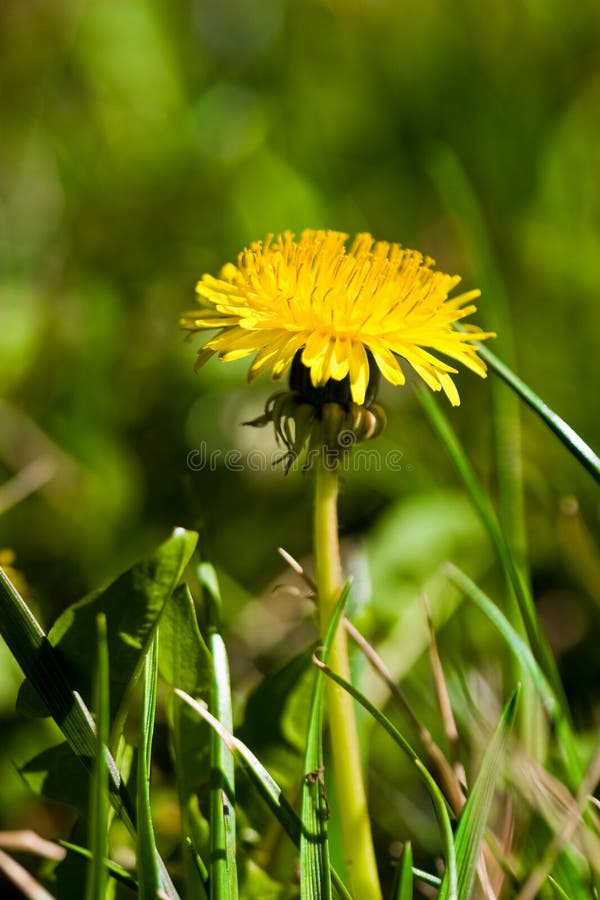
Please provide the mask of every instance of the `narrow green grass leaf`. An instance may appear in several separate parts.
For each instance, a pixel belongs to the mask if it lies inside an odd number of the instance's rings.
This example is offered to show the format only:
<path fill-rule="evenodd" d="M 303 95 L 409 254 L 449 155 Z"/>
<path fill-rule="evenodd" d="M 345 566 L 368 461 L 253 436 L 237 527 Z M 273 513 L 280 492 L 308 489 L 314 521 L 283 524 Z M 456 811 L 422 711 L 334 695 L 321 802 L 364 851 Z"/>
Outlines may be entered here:
<path fill-rule="evenodd" d="M 150 800 L 150 784 L 151 754 L 154 730 L 158 667 L 158 632 L 155 632 L 145 658 L 142 688 L 142 708 L 139 722 L 136 796 L 137 818 L 137 839 L 136 843 L 139 890 L 140 900 L 155 900 L 160 882 Z"/>
<path fill-rule="evenodd" d="M 515 565 L 492 504 L 480 483 L 449 421 L 436 402 L 430 390 L 419 387 L 415 390 L 426 414 L 445 447 L 468 491 L 495 550 L 508 583 L 514 592 L 530 644 L 542 658 L 545 666 L 552 668 L 552 662 L 542 636 L 537 619 L 532 598 L 525 582 Z"/>
<path fill-rule="evenodd" d="M 0 567 L 0 632 L 23 672 L 37 692 L 42 702 L 61 730 L 76 756 L 89 773 L 92 769 L 92 765 L 96 752 L 96 728 L 88 708 L 77 691 L 72 688 L 56 652 L 43 630 L 24 601 Z M 135 809 L 110 751 L 105 745 L 104 749 L 109 773 L 109 788 L 111 802 L 131 834 L 135 836 Z M 162 889 L 170 899 L 179 897 L 161 859 L 160 864 Z"/>
<path fill-rule="evenodd" d="M 545 636 L 539 624 L 532 595 L 528 585 L 515 563 L 504 535 L 499 525 L 493 506 L 481 485 L 454 431 L 429 390 L 418 387 L 417 393 L 422 405 L 432 424 L 443 442 L 463 481 L 486 529 L 502 569 L 509 588 L 514 595 L 531 649 L 550 684 L 563 712 L 568 742 L 574 746 L 574 738 L 568 713 L 568 705 L 555 661 Z M 582 776 L 581 767 L 571 773 L 571 787 L 576 786 Z"/>
<path fill-rule="evenodd" d="M 413 900 L 413 859 L 411 842 L 407 842 L 404 846 L 400 871 L 400 875 L 398 885 L 398 889 L 395 896 L 395 900 Z"/>
<path fill-rule="evenodd" d="M 499 723 L 484 754 L 479 773 L 461 816 L 455 840 L 458 875 L 458 900 L 469 900 L 474 882 L 484 832 L 487 821 L 497 779 L 500 772 L 500 764 L 515 717 L 520 688 L 517 688 L 505 707 Z M 452 895 L 449 880 L 444 876 L 438 900 L 448 900 Z"/>
<path fill-rule="evenodd" d="M 448 146 L 439 146 L 431 159 L 429 167 L 439 193 L 474 266 L 473 276 L 476 284 L 481 287 L 485 302 L 486 327 L 497 333 L 494 343 L 511 366 L 516 365 L 516 357 L 512 318 L 506 290 L 489 236 L 489 230 L 476 193 L 457 155 Z M 497 474 L 499 519 L 519 567 L 524 569 L 526 558 L 526 546 L 519 400 L 504 384 L 495 381 L 491 384 L 492 398 L 493 448 Z"/>
<path fill-rule="evenodd" d="M 195 846 L 204 823 L 197 807 L 196 796 L 209 772 L 209 733 L 205 723 L 201 723 L 188 707 L 180 703 L 171 695 L 167 703 L 167 716 L 174 769 L 181 815 L 181 828 L 187 850 L 183 853 L 184 877 L 187 896 L 201 899 L 207 897 L 208 874 Z M 159 661 L 159 672 L 169 685 L 185 690 L 193 696 L 198 696 L 209 690 L 211 682 L 212 658 L 199 630 L 193 599 L 187 586 L 181 584 L 173 593 L 166 605 L 160 620 Z"/>
<path fill-rule="evenodd" d="M 209 878 L 209 873 L 204 861 L 196 849 L 190 837 L 186 837 L 185 844 L 188 854 L 191 858 L 196 869 L 199 878 L 202 884 L 205 888 L 208 886 Z"/>
<path fill-rule="evenodd" d="M 574 900 L 574 898 L 569 896 L 563 889 L 560 885 L 552 876 L 548 876 L 548 881 L 551 885 L 554 891 L 556 897 L 560 900 Z"/>
<path fill-rule="evenodd" d="M 518 634 L 500 610 L 492 601 L 469 577 L 453 564 L 447 563 L 446 568 L 449 579 L 470 599 L 476 604 L 498 630 L 524 669 L 529 673 L 547 712 L 554 723 L 556 729 L 560 751 L 564 754 L 567 771 L 573 773 L 581 770 L 581 763 L 573 739 L 573 733 L 569 722 L 565 715 L 563 708 L 553 689 L 527 644 Z"/>
<path fill-rule="evenodd" d="M 421 778 L 430 794 L 444 843 L 447 873 L 450 886 L 449 900 L 456 900 L 456 883 L 457 873 L 454 841 L 447 802 L 431 774 L 411 746 L 385 715 L 376 707 L 356 688 L 316 658 L 315 663 L 327 676 L 333 680 L 345 690 L 381 725 L 414 765 Z"/>
<path fill-rule="evenodd" d="M 108 877 L 106 861 L 108 855 L 109 793 L 108 764 L 103 750 L 108 741 L 110 726 L 109 670 L 106 618 L 102 613 L 97 616 L 97 662 L 94 689 L 94 707 L 96 714 L 96 750 L 92 768 L 89 809 L 90 861 L 87 871 L 85 896 L 87 900 L 105 900 Z"/>
<path fill-rule="evenodd" d="M 420 869 L 413 866 L 412 872 L 414 877 L 418 879 L 431 886 L 439 888 L 441 885 L 442 880 L 439 877 Z"/>
<path fill-rule="evenodd" d="M 109 859 L 105 859 L 105 864 L 110 876 L 132 890 L 137 894 L 138 888 L 138 883 L 128 871 L 118 864 Z M 67 841 L 60 840 L 58 843 L 68 851 L 89 860 L 91 859 L 92 855 L 91 851 L 85 848 Z"/>
<path fill-rule="evenodd" d="M 584 878 L 579 867 L 575 864 L 575 860 L 580 863 L 579 852 L 571 847 L 565 847 L 556 859 L 552 868 L 552 875 L 548 875 L 548 881 L 564 893 L 559 896 L 566 896 L 570 900 L 590 900 L 590 896 L 597 899 L 598 895 L 594 866 L 590 864 L 590 875 L 589 879 Z M 588 863 L 592 862 L 588 856 Z"/>
<path fill-rule="evenodd" d="M 477 343 L 480 355 L 494 372 L 502 379 L 515 394 L 534 410 L 597 481 L 600 481 L 600 459 L 572 428 L 550 409 L 509 367 L 515 364 L 514 338 L 506 290 L 497 266 L 488 236 L 488 230 L 477 197 L 456 155 L 448 147 L 440 147 L 431 159 L 429 168 L 440 195 L 444 201 L 449 214 L 453 218 L 471 259 L 475 261 L 476 273 L 481 279 L 486 298 L 491 301 L 492 320 L 491 327 L 498 332 L 498 345 L 508 362 L 503 362 L 484 345 Z M 505 450 L 507 441 L 515 442 L 515 436 L 510 434 L 515 424 L 513 410 L 500 399 L 498 436 Z M 513 480 L 516 476 L 508 472 L 503 475 L 511 490 L 518 489 Z M 519 460 L 509 451 L 506 464 L 516 463 L 518 477 L 520 467 Z M 465 326 L 454 325 L 461 331 Z M 502 434 L 508 428 L 509 433 Z"/>
<path fill-rule="evenodd" d="M 494 372 L 538 415 L 596 481 L 600 483 L 600 458 L 584 440 L 532 390 L 501 360 L 491 351 L 486 347 L 476 342 L 480 355 Z"/>
<path fill-rule="evenodd" d="M 328 811 L 325 793 L 323 755 L 323 703 L 325 680 L 319 669 L 316 674 L 310 709 L 304 768 L 305 774 L 302 787 L 302 809 L 301 813 L 302 829 L 300 841 L 300 900 L 331 900 L 332 893 L 327 828 Z M 347 601 L 350 586 L 348 583 L 342 592 L 328 626 L 322 651 L 324 659 L 328 657 L 333 640 Z"/>
<path fill-rule="evenodd" d="M 302 822 L 285 797 L 280 787 L 248 747 L 224 728 L 203 704 L 199 703 L 183 691 L 176 689 L 175 694 L 186 703 L 219 734 L 220 738 L 228 747 L 232 754 L 235 754 L 243 765 L 257 790 L 294 845 L 299 848 L 302 829 Z M 332 883 L 338 897 L 342 900 L 352 900 L 339 876 L 332 867 L 331 873 Z"/>
<path fill-rule="evenodd" d="M 233 754 L 230 749 L 213 728 L 211 732 L 210 757 L 211 761 L 210 822 L 210 845 L 209 879 L 211 900 L 237 900 L 238 894 L 236 851 L 235 782 Z M 221 598 L 216 573 L 211 565 L 205 562 L 200 565 L 198 572 L 206 602 L 208 626 L 208 647 L 212 660 L 212 678 L 210 696 L 210 711 L 227 732 L 233 732 L 233 719 L 228 657 L 224 641 L 220 633 L 220 620 Z"/>

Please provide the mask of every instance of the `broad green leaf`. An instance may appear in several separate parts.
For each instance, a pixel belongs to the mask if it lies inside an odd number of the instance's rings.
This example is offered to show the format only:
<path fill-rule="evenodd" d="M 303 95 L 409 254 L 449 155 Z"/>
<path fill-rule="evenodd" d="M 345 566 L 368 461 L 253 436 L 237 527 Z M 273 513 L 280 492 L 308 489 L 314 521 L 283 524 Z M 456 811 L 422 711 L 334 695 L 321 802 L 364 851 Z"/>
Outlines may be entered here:
<path fill-rule="evenodd" d="M 310 661 L 315 644 L 302 650 L 274 671 L 266 675 L 248 697 L 243 725 L 239 732 L 240 738 L 253 747 L 263 757 L 263 750 L 272 744 L 284 744 L 295 753 L 304 748 L 306 729 L 306 720 L 303 724 L 303 735 L 299 722 L 286 722 L 286 710 L 291 697 L 310 669 Z M 312 694 L 312 683 L 310 687 Z"/>
<path fill-rule="evenodd" d="M 211 660 L 210 653 L 199 630 L 193 599 L 187 586 L 179 585 L 166 603 L 160 621 L 159 662 L 159 672 L 173 688 L 177 687 L 193 695 L 198 695 L 209 689 L 211 674 Z"/>
<path fill-rule="evenodd" d="M 95 728 L 91 714 L 79 694 L 71 688 L 57 654 L 37 621 L 2 569 L 0 567 L 0 631 L 24 673 L 38 693 L 43 703 L 58 725 L 78 759 L 89 772 L 96 752 L 96 739 Z M 135 820 L 133 809 L 114 760 L 105 747 L 109 766 L 111 798 L 117 809 L 130 825 Z"/>
<path fill-rule="evenodd" d="M 107 760 L 103 748 L 108 744 L 110 725 L 109 668 L 106 620 L 104 614 L 97 614 L 97 664 L 94 681 L 94 707 L 96 715 L 96 752 L 93 764 L 90 788 L 90 815 L 89 820 L 90 850 L 91 854 L 87 872 L 85 900 L 105 900 L 108 881 L 108 870 L 106 864 L 108 852 L 109 802 L 109 784 Z"/>
<path fill-rule="evenodd" d="M 111 718 L 113 724 L 132 684 L 140 673 L 144 657 L 164 606 L 178 583 L 196 545 L 198 535 L 178 527 L 167 541 L 162 544 L 149 559 L 136 564 L 104 590 L 94 592 L 65 610 L 57 620 L 48 635 L 49 642 L 55 648 L 69 682 L 88 705 L 91 691 L 91 671 L 89 647 L 93 646 L 96 616 L 103 612 L 107 621 L 109 655 L 111 660 L 110 677 Z M 21 711 L 35 715 L 48 715 L 47 711 L 29 681 L 25 681 L 20 690 L 18 704 Z"/>
<path fill-rule="evenodd" d="M 314 645 L 304 649 L 262 679 L 250 695 L 245 708 L 243 724 L 236 731 L 238 737 L 252 749 L 285 790 L 297 785 L 302 773 L 303 757 L 305 749 L 309 710 L 314 682 L 314 672 L 310 662 Z"/>
<path fill-rule="evenodd" d="M 520 689 L 518 687 L 507 704 L 495 732 L 490 741 L 484 754 L 480 770 L 467 802 L 462 812 L 455 840 L 457 868 L 457 900 L 469 900 L 476 873 L 477 863 L 481 850 L 481 846 L 496 783 L 501 771 L 501 763 L 510 731 L 514 721 Z M 452 896 L 450 879 L 444 876 L 438 900 L 449 900 Z"/>
<path fill-rule="evenodd" d="M 61 730 L 78 759 L 89 772 L 96 752 L 96 735 L 95 726 L 89 710 L 78 691 L 74 690 L 69 682 L 57 653 L 29 608 L 0 567 L 0 631 L 26 677 L 38 693 L 44 705 Z M 135 814 L 133 805 L 122 778 L 109 749 L 104 746 L 109 772 L 109 786 L 111 802 L 131 833 L 135 835 Z M 161 884 L 166 895 L 172 899 L 178 896 L 162 860 L 160 860 Z"/>
<path fill-rule="evenodd" d="M 63 742 L 42 751 L 19 768 L 19 772 L 33 791 L 50 800 L 70 804 L 87 817 L 89 804 L 89 772 L 84 768 L 68 742 Z"/>
<path fill-rule="evenodd" d="M 250 900 L 260 900 L 283 900 L 288 897 L 296 897 L 297 895 L 294 889 L 286 889 L 283 885 L 272 878 L 251 859 L 247 859 L 244 865 L 240 886 L 241 896 Z"/>

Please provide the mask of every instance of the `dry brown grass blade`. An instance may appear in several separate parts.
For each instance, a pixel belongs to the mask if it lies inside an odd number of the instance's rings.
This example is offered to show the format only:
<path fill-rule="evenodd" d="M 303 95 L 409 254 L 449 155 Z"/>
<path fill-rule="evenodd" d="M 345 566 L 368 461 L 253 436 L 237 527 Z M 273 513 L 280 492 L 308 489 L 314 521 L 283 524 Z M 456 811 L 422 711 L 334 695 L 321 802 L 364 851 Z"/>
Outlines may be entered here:
<path fill-rule="evenodd" d="M 17 471 L 14 476 L 0 486 L 0 514 L 5 512 L 47 484 L 55 476 L 57 469 L 56 462 L 48 457 L 37 457 Z"/>
<path fill-rule="evenodd" d="M 459 782 L 466 785 L 466 773 L 460 759 L 459 742 L 459 735 L 452 709 L 439 653 L 429 605 L 427 598 L 424 594 L 421 598 L 426 618 L 429 638 L 429 651 L 436 692 L 444 729 L 448 742 L 456 777 Z"/>
<path fill-rule="evenodd" d="M 62 861 L 66 855 L 66 850 L 61 846 L 51 841 L 44 839 L 32 830 L 19 830 L 17 831 L 8 831 L 0 832 L 0 848 L 22 852 L 26 852 L 30 853 L 58 861 Z"/>
<path fill-rule="evenodd" d="M 374 670 L 387 686 L 393 698 L 410 719 L 418 735 L 440 787 L 444 793 L 454 814 L 458 817 L 466 802 L 462 788 L 451 765 L 429 731 L 419 720 L 403 693 L 395 682 L 388 668 L 372 646 L 349 620 L 344 617 L 343 625 L 348 634 L 364 654 Z M 301 577 L 313 593 L 316 589 L 314 583 L 302 566 L 288 551 L 280 547 L 278 552 L 294 572 Z"/>
<path fill-rule="evenodd" d="M 302 566 L 290 553 L 280 546 L 277 550 L 284 560 L 296 574 L 302 578 L 307 585 L 311 592 L 311 593 L 316 594 L 316 587 L 315 583 Z"/>
<path fill-rule="evenodd" d="M 54 900 L 54 898 L 27 870 L 6 853 L 0 849 L 0 869 L 4 874 L 19 890 L 29 900 Z"/>
<path fill-rule="evenodd" d="M 588 833 L 581 836 L 585 845 L 591 837 L 591 833 L 586 827 L 582 820 L 582 814 L 589 801 L 589 796 L 595 790 L 600 779 L 600 745 L 599 745 L 589 766 L 575 799 L 569 793 L 569 802 L 562 820 L 544 854 L 541 861 L 531 873 L 517 896 L 517 900 L 534 900 L 546 879 L 551 872 L 554 862 L 564 847 L 574 839 L 575 833 L 581 826 Z M 588 855 L 588 861 L 598 869 L 600 865 L 600 858 L 596 847 L 593 857 Z"/>
<path fill-rule="evenodd" d="M 408 716 L 413 724 L 426 753 L 437 782 L 447 799 L 454 814 L 458 817 L 464 806 L 465 799 L 461 786 L 456 777 L 452 767 L 426 727 L 422 725 L 403 693 L 394 681 L 387 667 L 375 650 L 352 623 L 345 618 L 342 623 L 348 634 L 361 650 L 371 665 L 387 686 L 392 697 Z"/>
<path fill-rule="evenodd" d="M 450 750 L 455 778 L 457 783 L 467 785 L 466 773 L 460 757 L 459 742 L 459 735 L 451 705 L 432 620 L 431 613 L 427 597 L 423 595 L 421 599 L 427 623 L 429 643 L 429 653 L 436 693 L 441 714 L 443 726 Z M 488 863 L 493 867 L 495 879 L 502 881 L 504 876 L 489 851 L 484 849 L 477 862 L 477 871 L 483 895 L 487 900 L 496 900 L 497 894 L 492 884 L 488 870 Z"/>

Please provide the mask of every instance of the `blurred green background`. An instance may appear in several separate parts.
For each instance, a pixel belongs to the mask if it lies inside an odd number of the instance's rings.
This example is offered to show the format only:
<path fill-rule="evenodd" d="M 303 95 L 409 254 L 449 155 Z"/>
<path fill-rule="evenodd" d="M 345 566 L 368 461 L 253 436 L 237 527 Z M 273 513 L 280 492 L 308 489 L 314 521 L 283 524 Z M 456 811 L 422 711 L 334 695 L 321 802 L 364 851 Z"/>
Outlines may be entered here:
<path fill-rule="evenodd" d="M 368 232 L 430 253 L 444 270 L 463 273 L 465 288 L 482 287 L 477 324 L 493 326 L 491 295 L 506 293 L 514 330 L 518 373 L 594 447 L 600 446 L 597 396 L 600 275 L 600 7 L 595 0 L 421 1 L 213 0 L 4 0 L 0 6 L 0 480 L 0 547 L 12 549 L 43 622 L 154 546 L 175 523 L 201 530 L 204 550 L 226 574 L 226 613 L 240 660 L 267 652 L 250 628 L 246 600 L 263 592 L 282 571 L 277 545 L 302 558 L 310 552 L 311 478 L 298 473 L 230 471 L 223 465 L 226 450 L 272 447 L 268 435 L 239 425 L 259 413 L 272 388 L 266 378 L 249 388 L 243 383 L 246 364 L 211 364 L 194 375 L 195 344 L 186 343 L 177 326 L 178 312 L 194 306 L 194 284 L 204 271 L 214 272 L 248 242 L 271 232 L 309 227 Z M 391 425 L 379 448 L 402 451 L 401 469 L 348 473 L 340 513 L 345 534 L 372 547 L 370 578 L 386 596 L 376 608 L 377 624 L 391 623 L 401 598 L 445 557 L 468 551 L 480 563 L 489 553 L 452 467 L 409 388 L 384 393 Z M 528 535 L 534 588 L 576 705 L 590 722 L 598 706 L 597 561 L 587 543 L 599 509 L 592 481 L 527 410 L 522 415 Z M 490 384 L 464 372 L 458 379 L 463 405 L 448 412 L 482 478 L 494 492 Z M 461 221 L 460 178 L 444 182 L 445 174 L 462 171 L 482 210 L 482 225 Z M 193 471 L 187 454 L 202 447 L 222 453 L 214 470 Z M 16 674 L 1 692 L 3 728 L 11 717 Z M 448 652 L 474 652 L 462 634 L 449 631 Z M 476 252 L 479 242 L 490 243 L 495 263 L 486 265 Z M 501 334 L 493 349 L 502 355 L 510 335 Z M 242 683 L 247 669 L 233 662 Z"/>

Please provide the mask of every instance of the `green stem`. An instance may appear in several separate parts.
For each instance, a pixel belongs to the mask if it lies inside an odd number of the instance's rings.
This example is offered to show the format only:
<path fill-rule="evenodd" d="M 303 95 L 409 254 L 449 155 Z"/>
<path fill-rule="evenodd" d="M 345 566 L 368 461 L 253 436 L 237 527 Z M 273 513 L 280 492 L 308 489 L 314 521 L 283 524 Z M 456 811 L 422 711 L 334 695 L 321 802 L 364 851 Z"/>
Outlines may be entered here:
<path fill-rule="evenodd" d="M 355 897 L 361 900 L 381 900 L 381 892 L 378 876 L 363 778 L 353 698 L 333 681 L 326 685 L 330 733 L 337 798 L 345 857 Z M 317 464 L 314 518 L 314 534 L 316 575 L 321 631 L 324 635 L 343 586 L 339 546 L 337 509 L 338 481 L 337 468 L 327 464 L 327 460 L 320 460 Z M 350 682 L 350 670 L 345 629 L 339 627 L 330 650 L 329 663 L 331 669 Z"/>

